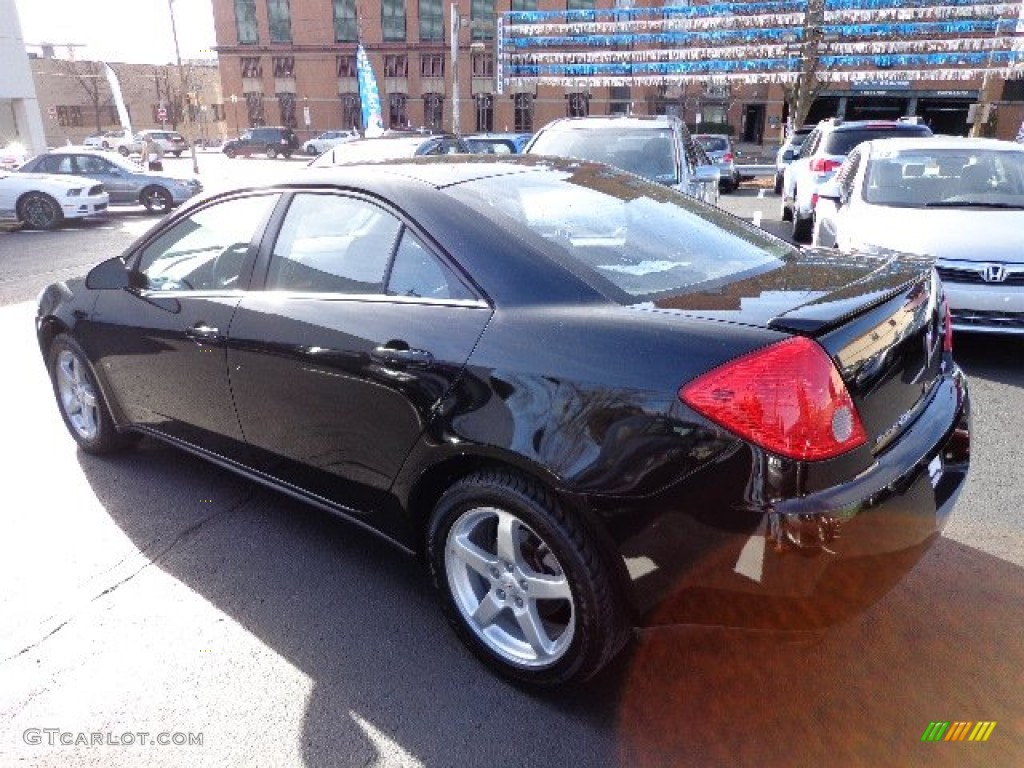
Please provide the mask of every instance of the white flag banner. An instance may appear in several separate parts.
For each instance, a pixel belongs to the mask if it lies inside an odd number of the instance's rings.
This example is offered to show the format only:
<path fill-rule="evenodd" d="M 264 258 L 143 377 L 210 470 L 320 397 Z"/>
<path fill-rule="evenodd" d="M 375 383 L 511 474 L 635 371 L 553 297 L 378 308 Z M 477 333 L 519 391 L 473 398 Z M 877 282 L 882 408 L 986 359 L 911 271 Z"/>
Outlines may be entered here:
<path fill-rule="evenodd" d="M 125 104 L 119 82 L 116 74 L 109 64 L 104 63 L 104 66 L 108 82 L 113 95 L 120 122 L 127 135 L 133 135 L 130 117 Z"/>

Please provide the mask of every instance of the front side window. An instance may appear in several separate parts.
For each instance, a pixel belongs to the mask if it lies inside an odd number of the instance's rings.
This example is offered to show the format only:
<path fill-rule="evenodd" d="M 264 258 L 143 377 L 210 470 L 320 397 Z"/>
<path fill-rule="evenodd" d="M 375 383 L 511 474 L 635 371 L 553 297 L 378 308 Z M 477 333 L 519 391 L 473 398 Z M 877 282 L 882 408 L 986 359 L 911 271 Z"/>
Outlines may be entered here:
<path fill-rule="evenodd" d="M 402 225 L 394 215 L 374 204 L 361 199 L 325 194 L 299 194 L 293 199 L 274 247 L 266 289 L 316 293 L 381 294 L 385 293 L 385 277 Z"/>
<path fill-rule="evenodd" d="M 236 30 L 239 44 L 258 44 L 259 40 L 256 13 L 256 0 L 234 0 L 234 6 L 236 25 Z"/>
<path fill-rule="evenodd" d="M 246 197 L 228 200 L 199 210 L 162 233 L 144 248 L 137 260 L 134 270 L 145 278 L 144 288 L 151 291 L 186 291 L 239 289 L 247 283 L 247 270 L 251 267 L 250 244 L 279 198 L 277 194 Z"/>

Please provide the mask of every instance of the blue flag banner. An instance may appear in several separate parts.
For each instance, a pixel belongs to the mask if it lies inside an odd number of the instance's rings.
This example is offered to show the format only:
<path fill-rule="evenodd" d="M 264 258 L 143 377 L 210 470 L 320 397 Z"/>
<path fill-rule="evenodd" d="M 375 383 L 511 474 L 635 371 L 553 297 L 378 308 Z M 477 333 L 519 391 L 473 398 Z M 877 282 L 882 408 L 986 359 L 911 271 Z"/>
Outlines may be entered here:
<path fill-rule="evenodd" d="M 364 135 L 368 137 L 380 136 L 384 132 L 381 101 L 375 76 L 362 44 L 360 43 L 357 48 L 357 72 L 362 116 L 364 127 Z"/>

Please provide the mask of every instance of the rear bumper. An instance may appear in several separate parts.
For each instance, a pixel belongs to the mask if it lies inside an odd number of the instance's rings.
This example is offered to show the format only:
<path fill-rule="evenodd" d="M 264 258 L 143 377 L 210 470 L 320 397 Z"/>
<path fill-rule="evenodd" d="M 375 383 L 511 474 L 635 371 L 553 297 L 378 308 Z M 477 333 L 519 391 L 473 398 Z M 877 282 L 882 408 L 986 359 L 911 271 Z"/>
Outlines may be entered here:
<path fill-rule="evenodd" d="M 941 382 L 919 419 L 866 471 L 845 483 L 798 498 L 793 498 L 725 520 L 728 510 L 706 512 L 702 517 L 682 512 L 664 514 L 622 547 L 631 576 L 641 625 L 694 623 L 786 629 L 800 629 L 825 626 L 857 613 L 883 596 L 914 566 L 940 534 L 965 483 L 970 457 L 970 410 L 965 378 L 958 371 Z M 717 517 L 723 524 L 708 524 Z"/>

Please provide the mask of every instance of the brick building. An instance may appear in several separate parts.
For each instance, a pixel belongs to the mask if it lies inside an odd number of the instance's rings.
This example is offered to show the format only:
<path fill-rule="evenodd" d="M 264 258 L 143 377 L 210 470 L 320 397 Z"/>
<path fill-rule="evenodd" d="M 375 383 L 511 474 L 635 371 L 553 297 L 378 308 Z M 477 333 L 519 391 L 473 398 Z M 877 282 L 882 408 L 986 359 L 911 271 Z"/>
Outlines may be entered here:
<path fill-rule="evenodd" d="M 452 25 L 449 0 L 212 0 L 227 123 L 232 133 L 251 125 L 289 124 L 304 138 L 328 129 L 347 129 L 361 124 L 355 61 L 357 40 L 365 47 L 379 83 L 385 127 L 453 128 L 454 87 L 458 83 L 458 124 L 462 131 L 499 130 L 533 131 L 555 117 L 621 112 L 678 114 L 689 123 L 727 124 L 738 139 L 759 144 L 778 143 L 787 112 L 782 86 L 776 83 L 665 82 L 658 85 L 579 88 L 533 84 L 501 89 L 495 81 L 495 19 L 503 12 L 613 8 L 616 0 L 458 0 L 458 44 L 453 54 L 451 42 Z M 838 84 L 820 93 L 808 120 L 836 115 L 864 119 L 919 115 L 944 133 L 966 133 L 969 106 L 981 99 L 981 80 L 898 80 L 880 70 L 878 81 Z M 1014 139 L 1024 117 L 1024 105 L 1018 83 L 991 83 L 986 99 L 998 105 L 989 132 L 1002 138 Z M 618 6 L 663 6 L 655 0 L 639 0 Z"/>

